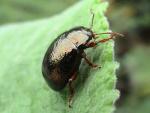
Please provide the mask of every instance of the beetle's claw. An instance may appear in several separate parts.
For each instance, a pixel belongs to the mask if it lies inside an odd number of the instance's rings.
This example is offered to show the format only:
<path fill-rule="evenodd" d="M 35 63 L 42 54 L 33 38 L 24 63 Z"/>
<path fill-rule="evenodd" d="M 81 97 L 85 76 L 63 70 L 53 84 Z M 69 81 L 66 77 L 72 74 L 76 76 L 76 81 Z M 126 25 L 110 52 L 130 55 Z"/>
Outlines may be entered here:
<path fill-rule="evenodd" d="M 96 64 L 94 64 L 93 63 L 92 68 L 96 68 L 100 69 L 102 67 Z"/>
<path fill-rule="evenodd" d="M 72 108 L 72 101 L 69 101 L 69 108 Z"/>
<path fill-rule="evenodd" d="M 69 108 L 73 108 L 72 107 L 69 103 Z"/>

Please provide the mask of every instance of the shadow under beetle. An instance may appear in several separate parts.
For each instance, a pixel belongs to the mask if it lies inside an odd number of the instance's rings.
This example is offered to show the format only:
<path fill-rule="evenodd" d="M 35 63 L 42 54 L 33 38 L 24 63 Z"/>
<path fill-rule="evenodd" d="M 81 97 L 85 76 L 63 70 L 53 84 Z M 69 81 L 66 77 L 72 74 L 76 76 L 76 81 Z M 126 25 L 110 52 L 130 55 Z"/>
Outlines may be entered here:
<path fill-rule="evenodd" d="M 94 15 L 92 12 L 92 20 L 90 28 L 85 27 L 81 26 L 73 28 L 70 30 L 63 33 L 56 38 L 49 47 L 44 57 L 42 67 L 42 72 L 44 77 L 48 84 L 53 90 L 58 91 L 62 90 L 68 83 L 69 91 L 70 91 L 69 100 L 69 107 L 71 107 L 72 100 L 74 93 L 74 89 L 72 86 L 72 82 L 76 79 L 80 64 L 82 59 L 84 59 L 88 65 L 92 67 L 93 68 L 99 67 L 98 65 L 94 64 L 86 57 L 86 53 L 83 51 L 86 49 L 91 48 L 96 46 L 97 44 L 106 42 L 111 39 L 115 39 L 113 38 L 118 35 L 120 36 L 124 36 L 123 35 L 118 33 L 112 32 L 99 33 L 99 34 L 93 32 L 92 29 L 94 17 Z M 96 41 L 96 39 L 102 34 L 110 34 L 110 36 L 108 38 Z"/>

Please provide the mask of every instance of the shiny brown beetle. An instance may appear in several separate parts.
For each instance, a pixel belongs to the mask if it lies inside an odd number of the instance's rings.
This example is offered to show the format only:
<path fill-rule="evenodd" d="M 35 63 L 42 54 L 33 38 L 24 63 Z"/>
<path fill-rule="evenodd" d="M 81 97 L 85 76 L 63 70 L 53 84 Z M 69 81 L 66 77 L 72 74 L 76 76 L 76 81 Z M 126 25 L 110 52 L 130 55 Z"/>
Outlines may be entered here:
<path fill-rule="evenodd" d="M 91 27 L 89 28 L 81 26 L 80 27 L 76 27 L 70 30 L 63 33 L 56 38 L 52 43 L 48 49 L 44 57 L 42 67 L 42 72 L 44 77 L 48 84 L 53 90 L 58 91 L 62 90 L 68 83 L 69 91 L 70 91 L 69 102 L 69 107 L 71 107 L 71 104 L 72 98 L 74 94 L 74 89 L 72 86 L 72 82 L 76 79 L 80 64 L 82 59 L 84 59 L 88 65 L 95 68 L 96 67 L 98 67 L 98 65 L 94 64 L 86 57 L 86 53 L 83 51 L 86 49 L 94 47 L 98 44 L 101 43 L 103 43 L 111 39 L 112 39 L 117 35 L 122 36 L 122 34 L 111 32 L 102 33 L 98 34 L 95 33 L 91 30 L 93 25 L 94 15 L 93 13 Z M 100 34 L 110 34 L 110 37 L 101 40 L 95 41 L 95 39 L 97 39 Z"/>

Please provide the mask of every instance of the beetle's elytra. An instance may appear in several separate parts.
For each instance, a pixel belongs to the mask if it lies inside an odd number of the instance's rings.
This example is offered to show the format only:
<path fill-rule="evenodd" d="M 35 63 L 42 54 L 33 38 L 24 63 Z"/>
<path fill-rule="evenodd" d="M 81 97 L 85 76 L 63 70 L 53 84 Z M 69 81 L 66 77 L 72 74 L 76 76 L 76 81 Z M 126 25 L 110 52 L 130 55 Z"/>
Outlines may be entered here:
<path fill-rule="evenodd" d="M 68 84 L 69 89 L 70 93 L 69 100 L 69 107 L 71 107 L 71 101 L 74 94 L 74 90 L 72 86 L 72 82 L 76 79 L 80 64 L 82 59 L 84 59 L 89 66 L 94 67 L 98 67 L 98 65 L 94 64 L 86 57 L 86 53 L 83 51 L 86 49 L 91 48 L 96 46 L 97 44 L 102 43 L 114 38 L 114 36 L 119 35 L 123 36 L 122 35 L 117 33 L 111 32 L 102 33 L 98 34 L 94 33 L 91 29 L 93 25 L 93 23 L 94 15 L 93 15 L 91 27 L 89 28 L 81 26 L 80 27 L 76 27 L 70 30 L 63 33 L 55 39 L 49 47 L 44 57 L 42 67 L 42 72 L 44 77 L 48 84 L 52 89 L 56 91 L 60 91 L 62 89 Z M 110 34 L 110 37 L 106 38 L 106 39 L 94 41 L 97 39 L 100 34 Z"/>

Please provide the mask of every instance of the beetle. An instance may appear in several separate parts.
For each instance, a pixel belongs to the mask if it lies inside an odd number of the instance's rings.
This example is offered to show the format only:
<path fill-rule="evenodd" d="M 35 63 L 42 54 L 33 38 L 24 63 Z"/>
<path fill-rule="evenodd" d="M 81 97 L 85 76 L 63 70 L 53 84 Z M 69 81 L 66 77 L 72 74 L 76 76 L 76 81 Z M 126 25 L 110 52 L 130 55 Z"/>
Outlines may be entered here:
<path fill-rule="evenodd" d="M 100 43 L 102 43 L 106 42 L 111 39 L 112 39 L 117 35 L 121 36 L 123 35 L 118 33 L 112 32 L 100 33 L 98 34 L 92 31 L 93 22 L 94 18 L 94 14 L 93 14 L 90 28 L 89 28 L 83 26 L 75 27 L 63 33 L 56 38 L 51 44 L 47 50 L 44 57 L 42 65 L 42 73 L 46 81 L 51 88 L 56 91 L 60 91 L 68 84 L 69 89 L 70 93 L 69 98 L 69 107 L 71 107 L 72 99 L 74 95 L 74 88 L 72 87 L 72 83 L 77 77 L 77 73 L 79 69 L 80 64 L 82 59 L 84 59 L 88 65 L 94 68 L 101 67 L 96 64 L 92 63 L 87 57 L 85 52 L 83 51 L 86 49 L 94 47 Z M 110 34 L 110 36 L 108 38 L 96 41 L 100 34 Z"/>

